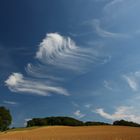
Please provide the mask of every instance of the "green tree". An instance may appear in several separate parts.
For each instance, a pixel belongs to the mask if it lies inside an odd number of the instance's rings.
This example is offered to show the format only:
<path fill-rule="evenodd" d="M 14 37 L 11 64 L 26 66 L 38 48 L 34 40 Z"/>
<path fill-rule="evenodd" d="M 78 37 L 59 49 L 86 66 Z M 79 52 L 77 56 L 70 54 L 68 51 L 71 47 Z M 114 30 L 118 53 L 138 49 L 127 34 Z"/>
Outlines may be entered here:
<path fill-rule="evenodd" d="M 7 130 L 12 121 L 12 117 L 9 110 L 4 107 L 0 107 L 0 131 L 4 131 Z"/>

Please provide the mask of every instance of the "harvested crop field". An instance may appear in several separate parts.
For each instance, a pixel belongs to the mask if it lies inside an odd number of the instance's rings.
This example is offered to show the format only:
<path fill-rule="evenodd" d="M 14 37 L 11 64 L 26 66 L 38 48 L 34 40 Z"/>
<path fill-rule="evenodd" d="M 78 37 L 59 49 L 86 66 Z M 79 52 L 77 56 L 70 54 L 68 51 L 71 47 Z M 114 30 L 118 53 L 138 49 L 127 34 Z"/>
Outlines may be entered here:
<path fill-rule="evenodd" d="M 140 140 L 140 128 L 115 126 L 92 126 L 76 127 L 58 126 L 53 126 L 51 127 L 42 127 L 30 129 L 19 130 L 4 132 L 0 133 L 0 140 Z"/>

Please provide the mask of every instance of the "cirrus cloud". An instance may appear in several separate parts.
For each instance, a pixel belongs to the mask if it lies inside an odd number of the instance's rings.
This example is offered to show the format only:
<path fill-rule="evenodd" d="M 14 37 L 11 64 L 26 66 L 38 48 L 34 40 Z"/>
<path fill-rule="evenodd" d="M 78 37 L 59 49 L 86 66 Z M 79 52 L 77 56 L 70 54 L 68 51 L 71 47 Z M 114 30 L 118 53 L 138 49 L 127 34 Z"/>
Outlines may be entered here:
<path fill-rule="evenodd" d="M 132 72 L 128 74 L 124 74 L 123 77 L 125 81 L 126 81 L 128 85 L 132 90 L 136 92 L 137 91 L 139 91 L 140 87 L 139 88 L 140 78 L 140 71 L 135 71 L 137 72 Z"/>
<path fill-rule="evenodd" d="M 12 101 L 4 100 L 3 103 L 6 104 L 13 105 L 17 105 L 19 103 Z"/>
<path fill-rule="evenodd" d="M 55 66 L 60 68 L 74 70 L 85 69 L 87 64 L 89 64 L 95 62 L 99 56 L 97 56 L 97 52 L 95 50 L 88 48 L 84 49 L 86 48 L 78 47 L 76 44 L 70 37 L 61 36 L 60 34 L 56 33 L 50 33 L 46 35 L 46 36 L 40 44 L 39 47 L 38 51 L 36 53 L 36 58 L 44 64 L 47 64 Z"/>
<path fill-rule="evenodd" d="M 28 63 L 26 68 L 25 69 L 28 76 L 25 77 L 23 74 L 19 73 L 15 73 L 11 74 L 5 82 L 6 86 L 13 92 L 31 93 L 33 94 L 45 96 L 49 95 L 53 93 L 64 95 L 69 95 L 69 94 L 66 89 L 60 86 L 60 81 L 64 83 L 64 77 L 66 80 L 68 76 L 65 74 L 64 76 L 64 70 L 66 74 L 68 70 L 69 71 L 75 71 L 79 73 L 86 70 L 93 64 L 97 63 L 101 64 L 105 64 L 108 57 L 100 56 L 100 53 L 96 50 L 89 48 L 78 47 L 74 41 L 69 37 L 66 37 L 61 35 L 57 33 L 48 33 L 45 38 L 44 38 L 40 44 L 35 56 L 35 63 Z"/>
<path fill-rule="evenodd" d="M 18 73 L 13 73 L 13 74 L 9 76 L 9 77 L 5 82 L 9 89 L 13 92 L 19 92 L 37 94 L 37 95 L 46 96 L 50 95 L 50 93 L 55 93 L 65 95 L 69 95 L 66 90 L 62 88 L 57 86 L 53 86 L 46 83 L 42 81 L 43 82 L 39 81 L 35 80 L 36 79 L 25 78 L 22 74 Z"/>
<path fill-rule="evenodd" d="M 105 112 L 103 108 L 100 108 L 96 109 L 96 111 L 95 112 L 104 118 L 111 120 L 126 119 L 124 120 L 133 121 L 139 123 L 140 123 L 140 114 L 133 106 L 127 107 L 129 106 L 119 106 L 121 107 L 117 107 L 115 112 L 112 114 Z"/>
<path fill-rule="evenodd" d="M 77 110 L 73 113 L 76 117 L 81 118 L 82 118 L 86 116 L 87 115 L 80 112 L 82 111 L 78 110 Z"/>

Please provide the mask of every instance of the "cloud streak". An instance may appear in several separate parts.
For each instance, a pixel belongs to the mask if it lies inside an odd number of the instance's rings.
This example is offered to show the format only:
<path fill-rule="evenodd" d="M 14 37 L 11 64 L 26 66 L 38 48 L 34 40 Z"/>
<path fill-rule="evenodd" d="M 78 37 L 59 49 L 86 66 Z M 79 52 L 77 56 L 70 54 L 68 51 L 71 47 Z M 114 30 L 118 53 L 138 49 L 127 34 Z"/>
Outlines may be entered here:
<path fill-rule="evenodd" d="M 39 47 L 38 51 L 36 53 L 36 58 L 45 65 L 47 64 L 53 66 L 65 69 L 75 70 L 84 69 L 87 64 L 93 63 L 95 58 L 96 58 L 94 51 L 87 48 L 86 49 L 78 47 L 74 41 L 69 37 L 64 37 L 57 33 L 50 33 L 46 35 L 46 36 L 40 44 Z"/>
<path fill-rule="evenodd" d="M 108 31 L 102 28 L 100 24 L 101 24 L 99 19 L 92 19 L 94 20 L 90 21 L 90 23 L 93 28 L 98 35 L 99 36 L 105 38 L 115 38 L 113 39 L 118 38 L 128 38 L 129 36 L 125 34 L 120 33 L 116 33 Z"/>
<path fill-rule="evenodd" d="M 73 113 L 76 117 L 81 118 L 82 118 L 86 116 L 87 115 L 80 112 L 82 111 L 78 110 L 77 110 Z"/>
<path fill-rule="evenodd" d="M 111 120 L 115 121 L 114 120 L 124 119 L 129 121 L 133 121 L 139 123 L 140 123 L 140 114 L 133 108 L 135 107 L 130 106 L 132 107 L 124 106 L 120 106 L 120 108 L 119 106 L 113 114 L 112 114 L 105 112 L 103 108 L 96 109 L 96 110 L 95 112 L 104 118 Z"/>
<path fill-rule="evenodd" d="M 4 104 L 15 105 L 19 104 L 18 103 L 13 101 L 5 101 L 7 100 L 3 101 Z"/>
<path fill-rule="evenodd" d="M 113 90 L 112 86 L 111 88 L 111 83 L 108 81 L 104 80 L 103 83 L 104 87 L 109 90 Z"/>
<path fill-rule="evenodd" d="M 27 68 L 26 66 L 26 71 L 29 75 L 34 76 L 39 78 L 43 78 L 44 77 L 53 80 L 60 80 L 60 81 L 64 80 L 63 77 L 57 77 L 55 74 L 57 70 L 57 73 L 61 73 L 62 70 L 71 72 L 80 73 L 86 72 L 92 65 L 100 64 L 104 64 L 108 62 L 110 59 L 110 57 L 106 56 L 105 56 L 98 51 L 97 48 L 85 48 L 77 46 L 75 42 L 69 37 L 66 37 L 61 35 L 57 33 L 50 33 L 46 35 L 46 36 L 42 41 L 39 46 L 39 48 L 36 54 L 35 58 L 40 62 L 35 64 L 28 63 Z M 55 72 L 52 72 L 52 69 L 55 69 Z"/>
<path fill-rule="evenodd" d="M 119 5 L 125 0 L 112 0 L 112 1 L 106 4 L 104 8 L 105 11 L 109 11 L 107 10 L 117 5 Z"/>
<path fill-rule="evenodd" d="M 140 71 L 135 71 L 137 72 L 132 72 L 128 74 L 124 74 L 123 77 L 125 81 L 126 81 L 128 85 L 132 90 L 136 92 L 137 91 L 139 90 L 140 76 Z"/>
<path fill-rule="evenodd" d="M 133 91 L 137 91 L 138 89 L 138 85 L 135 78 L 131 76 L 132 77 L 125 75 L 123 75 L 123 77 L 126 81 L 129 86 Z"/>
<path fill-rule="evenodd" d="M 90 104 L 85 104 L 84 107 L 88 109 L 91 108 L 92 105 Z"/>
<path fill-rule="evenodd" d="M 45 82 L 38 81 L 34 79 L 25 78 L 22 74 L 18 73 L 13 73 L 13 74 L 9 76 L 9 77 L 5 82 L 8 87 L 12 92 L 16 92 L 29 93 L 43 96 L 47 96 L 51 94 L 49 93 L 54 93 L 64 95 L 69 95 L 67 91 L 66 90 L 62 88 L 57 86 L 53 86 L 48 84 Z"/>
<path fill-rule="evenodd" d="M 45 65 L 39 64 L 39 63 L 35 65 L 31 63 L 28 63 L 26 68 L 25 69 L 28 75 L 32 76 L 33 77 L 44 79 L 48 79 L 52 81 L 64 81 L 64 79 L 63 78 L 52 75 L 49 74 L 49 68 Z"/>

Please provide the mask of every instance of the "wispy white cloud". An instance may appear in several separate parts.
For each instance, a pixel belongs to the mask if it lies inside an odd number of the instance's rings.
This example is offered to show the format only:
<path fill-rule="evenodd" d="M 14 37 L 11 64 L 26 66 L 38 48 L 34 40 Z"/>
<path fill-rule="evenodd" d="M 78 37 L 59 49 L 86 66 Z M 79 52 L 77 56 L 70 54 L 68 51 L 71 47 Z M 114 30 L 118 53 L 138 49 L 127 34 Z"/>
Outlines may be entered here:
<path fill-rule="evenodd" d="M 56 33 L 50 33 L 46 35 L 46 36 L 40 44 L 39 47 L 39 49 L 36 54 L 36 58 L 44 64 L 47 64 L 62 68 L 74 70 L 78 70 L 84 68 L 85 68 L 85 64 L 90 63 L 94 62 L 93 61 L 92 57 L 96 55 L 93 55 L 93 51 L 92 51 L 87 48 L 86 49 L 78 47 L 72 39 L 68 37 L 61 36 L 60 34 Z"/>
<path fill-rule="evenodd" d="M 111 8 L 117 5 L 119 5 L 124 1 L 126 0 L 112 0 L 106 4 L 104 8 L 105 12 L 106 11 Z"/>
<path fill-rule="evenodd" d="M 15 105 L 19 104 L 18 103 L 13 101 L 8 101 L 7 100 L 3 101 L 4 104 Z"/>
<path fill-rule="evenodd" d="M 73 113 L 76 117 L 81 118 L 82 118 L 86 116 L 87 115 L 80 112 L 82 111 L 78 110 L 77 110 Z"/>
<path fill-rule="evenodd" d="M 55 76 L 54 71 L 52 73 L 52 69 L 55 69 L 55 73 L 56 71 L 61 74 L 62 70 L 68 71 L 71 72 L 82 73 L 87 71 L 91 66 L 99 64 L 97 65 L 99 65 L 107 63 L 111 58 L 102 54 L 101 55 L 101 50 L 99 50 L 96 48 L 81 47 L 77 46 L 75 42 L 69 37 L 66 37 L 61 35 L 57 33 L 50 33 L 46 35 L 46 36 L 40 44 L 39 47 L 38 51 L 36 53 L 36 59 L 39 60 L 40 63 L 34 63 L 36 64 L 29 63 L 27 64 L 26 71 L 28 74 L 34 77 L 41 78 L 45 78 L 56 81 L 64 81 L 66 77 L 67 76 L 61 77 L 57 77 L 57 73 Z"/>
<path fill-rule="evenodd" d="M 135 122 L 140 123 L 140 112 L 137 112 L 135 108 L 131 106 L 132 107 L 125 106 L 121 106 L 115 109 L 117 110 L 112 114 L 105 112 L 103 108 L 100 108 L 96 109 L 96 111 L 95 112 L 104 118 L 111 120 L 117 120 L 124 119 L 126 120 Z"/>
<path fill-rule="evenodd" d="M 109 82 L 105 80 L 104 79 L 103 84 L 106 89 L 113 90 L 113 88 L 111 86 L 110 82 Z"/>
<path fill-rule="evenodd" d="M 110 38 L 127 38 L 130 37 L 126 34 L 120 33 L 116 33 L 109 31 L 106 30 L 102 28 L 100 24 L 100 20 L 98 19 L 93 19 L 95 20 L 91 20 L 90 23 L 93 28 L 97 34 L 101 37 Z"/>
<path fill-rule="evenodd" d="M 45 96 L 52 94 L 50 93 L 55 93 L 65 95 L 69 95 L 67 91 L 65 89 L 57 85 L 60 85 L 60 81 L 63 82 L 66 78 L 67 80 L 67 75 L 63 75 L 64 71 L 69 72 L 67 73 L 75 71 L 79 73 L 86 70 L 93 64 L 97 63 L 102 64 L 106 63 L 106 57 L 100 56 L 100 53 L 96 50 L 89 48 L 78 47 L 74 41 L 69 37 L 66 37 L 61 35 L 57 33 L 50 33 L 46 35 L 46 36 L 42 41 L 39 46 L 39 48 L 35 55 L 36 61 L 35 63 L 28 63 L 26 68 L 25 69 L 28 76 L 24 77 L 24 75 L 20 73 L 14 73 L 8 77 L 8 78 L 5 82 L 8 87 L 12 92 L 16 92 L 29 93 Z"/>
<path fill-rule="evenodd" d="M 129 86 L 133 91 L 138 91 L 139 90 L 140 78 L 140 71 L 135 71 L 137 72 L 132 72 L 128 74 L 124 74 L 123 77 Z"/>
<path fill-rule="evenodd" d="M 25 69 L 28 75 L 32 76 L 33 77 L 44 79 L 48 79 L 54 81 L 64 81 L 64 79 L 63 78 L 51 75 L 50 75 L 48 67 L 46 65 L 38 64 L 34 65 L 30 63 L 28 63 L 26 68 Z"/>
<path fill-rule="evenodd" d="M 132 0 L 109 0 L 105 5 L 103 9 L 104 17 L 101 18 L 103 19 L 102 22 L 106 21 L 107 26 L 115 27 L 120 30 L 124 31 L 128 36 L 129 33 L 129 37 L 133 38 L 134 35 L 135 37 L 135 31 L 139 29 L 139 24 L 140 20 L 137 18 L 139 9 L 140 1 L 138 0 L 135 1 L 135 2 Z"/>
<path fill-rule="evenodd" d="M 52 93 L 54 93 L 64 95 L 69 95 L 67 91 L 61 87 L 49 85 L 50 84 L 43 81 L 41 81 L 29 78 L 25 78 L 22 74 L 18 73 L 13 73 L 13 74 L 9 76 L 9 77 L 5 82 L 9 89 L 13 92 L 17 92 L 30 93 L 43 96 L 47 96 L 51 94 Z"/>
<path fill-rule="evenodd" d="M 79 103 L 78 105 L 77 103 L 72 101 L 72 105 L 75 107 L 79 107 Z"/>
<path fill-rule="evenodd" d="M 138 85 L 136 80 L 135 77 L 130 76 L 132 77 L 125 75 L 123 75 L 124 79 L 125 79 L 129 86 L 133 91 L 137 91 L 138 89 Z"/>
<path fill-rule="evenodd" d="M 92 105 L 90 104 L 85 104 L 84 106 L 89 109 L 89 107 L 90 109 Z"/>
<path fill-rule="evenodd" d="M 125 107 L 121 107 L 119 108 L 118 108 L 116 112 L 114 114 L 110 114 L 106 112 L 105 112 L 103 108 L 96 109 L 96 113 L 107 119 L 113 120 L 122 119 L 127 115 L 123 114 L 125 109 L 127 109 Z"/>

